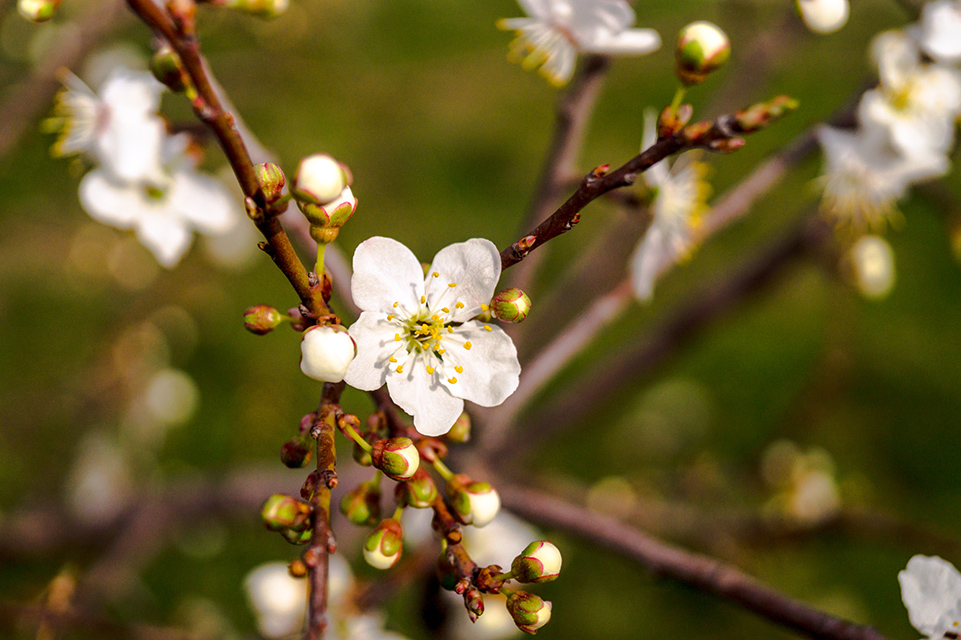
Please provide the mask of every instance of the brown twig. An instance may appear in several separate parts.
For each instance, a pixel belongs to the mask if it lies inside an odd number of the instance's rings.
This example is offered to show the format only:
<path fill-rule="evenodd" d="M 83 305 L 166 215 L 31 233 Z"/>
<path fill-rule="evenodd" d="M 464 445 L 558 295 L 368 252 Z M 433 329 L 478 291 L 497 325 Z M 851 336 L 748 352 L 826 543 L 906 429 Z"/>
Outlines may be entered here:
<path fill-rule="evenodd" d="M 548 494 L 499 481 L 498 486 L 504 505 L 519 516 L 546 526 L 567 531 L 639 563 L 658 576 L 670 578 L 712 594 L 755 613 L 770 621 L 812 638 L 823 640 L 886 640 L 884 636 L 872 628 L 829 615 L 781 593 L 764 584 L 733 566 L 704 555 L 693 553 L 665 543 L 618 520 L 559 499 Z"/>

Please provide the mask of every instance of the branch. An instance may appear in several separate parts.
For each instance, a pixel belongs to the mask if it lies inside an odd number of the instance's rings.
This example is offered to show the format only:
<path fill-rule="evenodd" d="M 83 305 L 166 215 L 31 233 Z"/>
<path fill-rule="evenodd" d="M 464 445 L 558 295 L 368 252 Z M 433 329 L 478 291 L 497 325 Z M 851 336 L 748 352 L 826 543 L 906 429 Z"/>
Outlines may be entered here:
<path fill-rule="evenodd" d="M 784 595 L 734 567 L 707 556 L 690 552 L 667 544 L 613 518 L 561 500 L 547 494 L 515 486 L 500 480 L 497 485 L 505 506 L 518 515 L 543 525 L 572 533 L 641 564 L 658 577 L 667 577 L 714 595 L 806 636 L 823 640 L 887 640 L 874 629 L 832 616 Z"/>

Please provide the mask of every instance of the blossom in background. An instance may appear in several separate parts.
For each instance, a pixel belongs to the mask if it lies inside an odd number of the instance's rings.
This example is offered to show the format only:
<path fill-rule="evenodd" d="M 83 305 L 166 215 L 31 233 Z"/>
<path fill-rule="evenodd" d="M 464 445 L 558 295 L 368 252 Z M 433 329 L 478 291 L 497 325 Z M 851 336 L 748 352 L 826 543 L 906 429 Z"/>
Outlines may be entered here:
<path fill-rule="evenodd" d="M 823 192 L 822 209 L 836 218 L 838 224 L 850 226 L 857 232 L 881 228 L 899 215 L 895 202 L 906 194 L 908 187 L 912 184 L 944 175 L 949 170 L 949 162 L 945 154 L 933 153 L 907 158 L 891 145 L 890 140 L 877 129 L 846 131 L 822 125 L 816 132 L 825 156 L 825 165 L 820 181 Z"/>
<path fill-rule="evenodd" d="M 499 252 L 490 240 L 474 239 L 446 247 L 436 255 L 425 276 L 419 260 L 402 244 L 389 238 L 373 237 L 359 245 L 353 258 L 352 296 L 362 313 L 348 331 L 356 343 L 357 354 L 344 375 L 346 383 L 361 390 L 375 390 L 386 383 L 392 399 L 414 418 L 414 427 L 425 436 L 447 433 L 462 412 L 464 399 L 486 407 L 501 404 L 517 387 L 520 369 L 515 348 L 510 338 L 499 328 L 473 319 L 490 303 L 501 270 Z"/>
<path fill-rule="evenodd" d="M 697 154 L 688 152 L 684 154 L 672 164 L 665 159 L 649 168 L 643 175 L 654 196 L 650 209 L 653 214 L 653 220 L 631 258 L 630 271 L 635 297 L 648 302 L 652 297 L 656 279 L 672 264 L 690 257 L 695 245 L 693 232 L 707 208 L 706 202 L 711 190 L 709 185 L 704 179 L 707 172 L 707 165 L 697 159 Z M 656 115 L 653 110 L 646 110 L 642 150 L 656 143 Z"/>
<path fill-rule="evenodd" d="M 857 240 L 850 250 L 850 259 L 854 272 L 855 284 L 860 292 L 867 298 L 878 299 L 885 297 L 890 293 L 895 283 L 896 277 L 894 258 L 894 253 L 889 243 L 881 236 L 867 234 Z"/>
<path fill-rule="evenodd" d="M 881 82 L 879 87 L 864 94 L 859 105 L 859 119 L 862 127 L 879 127 L 890 136 L 892 144 L 902 153 L 910 157 L 922 157 L 935 153 L 945 154 L 952 144 L 956 117 L 961 110 L 961 72 L 937 65 L 923 64 L 917 44 L 905 32 L 891 31 L 877 35 L 872 45 L 872 53 L 877 63 Z"/>
<path fill-rule="evenodd" d="M 80 79 L 67 71 L 63 79 L 65 87 L 57 96 L 55 115 L 48 124 L 61 132 L 52 152 L 59 157 L 82 153 L 96 160 L 115 180 L 128 181 L 155 179 L 162 173 L 161 164 L 163 142 L 166 136 L 164 122 L 157 112 L 164 87 L 150 73 L 135 71 L 121 67 L 114 70 L 100 87 L 99 95 L 90 90 Z"/>
<path fill-rule="evenodd" d="M 826 451 L 816 448 L 804 452 L 793 442 L 782 440 L 772 444 L 763 454 L 761 465 L 762 474 L 767 482 L 776 492 L 765 507 L 766 514 L 777 519 L 786 519 L 792 524 L 806 526 L 816 525 L 836 516 L 842 507 L 842 499 L 835 475 L 834 462 Z"/>
<path fill-rule="evenodd" d="M 803 21 L 808 28 L 815 33 L 824 34 L 832 33 L 838 30 L 846 24 L 849 14 L 848 0 L 795 0 L 795 6 Z"/>
<path fill-rule="evenodd" d="M 933 640 L 944 638 L 948 633 L 957 634 L 961 620 L 961 575 L 953 565 L 939 557 L 916 555 L 910 559 L 905 570 L 899 572 L 898 577 L 901 588 L 903 602 L 908 611 L 910 622 L 924 636 Z"/>
<path fill-rule="evenodd" d="M 85 175 L 80 184 L 80 200 L 84 210 L 99 222 L 122 229 L 134 228 L 138 238 L 155 256 L 162 265 L 168 268 L 175 266 L 191 244 L 193 230 L 211 234 L 226 233 L 238 221 L 232 211 L 234 203 L 225 186 L 215 179 L 197 172 L 186 150 L 186 136 L 164 137 L 158 164 L 160 172 L 137 180 L 120 180 L 107 168 L 97 168 Z"/>
<path fill-rule="evenodd" d="M 577 52 L 625 55 L 643 55 L 658 49 L 661 43 L 658 33 L 651 29 L 630 29 L 636 15 L 625 0 L 519 0 L 520 5 L 531 17 L 500 20 L 498 26 L 503 29 L 517 31 L 518 35 L 511 47 L 511 58 L 522 63 L 526 69 L 540 68 L 540 72 L 557 86 L 565 84 L 573 74 Z"/>
<path fill-rule="evenodd" d="M 953 65 L 961 63 L 961 2 L 954 0 L 937 0 L 925 4 L 922 8 L 920 22 L 911 29 L 911 33 L 925 53 L 938 63 Z"/>

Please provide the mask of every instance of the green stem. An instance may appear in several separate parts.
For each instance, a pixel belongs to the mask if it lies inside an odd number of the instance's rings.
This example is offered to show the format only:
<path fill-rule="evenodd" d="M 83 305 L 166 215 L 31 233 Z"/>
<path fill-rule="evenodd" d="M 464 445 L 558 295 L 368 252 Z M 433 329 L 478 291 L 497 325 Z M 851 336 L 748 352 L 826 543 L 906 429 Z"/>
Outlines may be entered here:
<path fill-rule="evenodd" d="M 324 266 L 324 256 L 327 243 L 318 243 L 317 250 L 317 259 L 315 268 L 315 272 L 319 281 L 323 282 Z"/>
<path fill-rule="evenodd" d="M 372 447 L 348 422 L 344 421 L 342 425 L 342 431 L 367 453 L 372 452 Z M 379 481 L 379 475 L 376 479 Z"/>
<path fill-rule="evenodd" d="M 503 580 L 505 581 L 513 578 L 513 573 L 509 571 L 492 577 L 493 580 Z"/>
<path fill-rule="evenodd" d="M 682 86 L 677 89 L 670 107 L 672 114 L 676 114 L 681 104 L 686 93 L 686 87 Z"/>
<path fill-rule="evenodd" d="M 392 514 L 392 519 L 399 522 L 402 515 L 404 507 L 400 506 L 397 506 L 393 515 Z"/>
<path fill-rule="evenodd" d="M 441 475 L 444 480 L 449 482 L 455 475 L 440 459 L 435 459 L 432 463 L 436 471 Z"/>

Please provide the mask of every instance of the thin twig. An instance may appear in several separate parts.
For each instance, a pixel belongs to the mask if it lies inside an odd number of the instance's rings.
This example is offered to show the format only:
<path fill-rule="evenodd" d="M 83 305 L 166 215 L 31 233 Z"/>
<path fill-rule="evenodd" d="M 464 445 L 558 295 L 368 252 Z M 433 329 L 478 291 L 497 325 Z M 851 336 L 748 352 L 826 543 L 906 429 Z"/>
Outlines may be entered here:
<path fill-rule="evenodd" d="M 519 516 L 549 527 L 567 531 L 639 563 L 658 576 L 667 577 L 712 594 L 755 613 L 768 620 L 810 637 L 822 640 L 887 640 L 873 628 L 835 617 L 789 597 L 764 584 L 733 566 L 704 555 L 693 553 L 665 543 L 615 519 L 562 500 L 545 493 L 516 486 L 501 480 L 497 485 L 504 505 Z"/>

